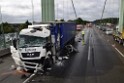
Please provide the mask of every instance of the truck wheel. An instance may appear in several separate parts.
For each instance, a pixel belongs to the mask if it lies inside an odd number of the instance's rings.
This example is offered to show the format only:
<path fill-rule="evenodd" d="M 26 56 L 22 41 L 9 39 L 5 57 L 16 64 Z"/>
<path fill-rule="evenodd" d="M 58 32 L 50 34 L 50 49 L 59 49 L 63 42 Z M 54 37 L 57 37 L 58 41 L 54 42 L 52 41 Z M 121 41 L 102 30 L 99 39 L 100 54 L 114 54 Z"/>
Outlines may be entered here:
<path fill-rule="evenodd" d="M 75 44 L 75 36 L 72 40 L 72 44 Z"/>
<path fill-rule="evenodd" d="M 116 42 L 116 37 L 114 37 L 113 38 Z"/>
<path fill-rule="evenodd" d="M 124 45 L 124 40 L 123 42 L 123 47 Z"/>
<path fill-rule="evenodd" d="M 48 68 L 51 68 L 53 64 L 53 60 L 50 56 L 50 58 L 45 59 L 44 64 L 44 71 L 46 72 Z"/>
<path fill-rule="evenodd" d="M 73 46 L 71 45 L 67 45 L 66 47 L 68 51 L 68 53 L 74 52 L 73 51 Z"/>
<path fill-rule="evenodd" d="M 122 44 L 121 40 L 119 38 L 119 44 Z"/>

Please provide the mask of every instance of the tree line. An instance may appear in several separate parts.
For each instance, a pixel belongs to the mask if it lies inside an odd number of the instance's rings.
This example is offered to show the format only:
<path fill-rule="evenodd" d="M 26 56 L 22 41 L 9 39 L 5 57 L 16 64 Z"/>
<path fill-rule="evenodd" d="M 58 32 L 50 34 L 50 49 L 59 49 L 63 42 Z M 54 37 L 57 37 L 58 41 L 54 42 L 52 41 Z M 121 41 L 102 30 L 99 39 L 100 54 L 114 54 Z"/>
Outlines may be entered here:
<path fill-rule="evenodd" d="M 73 20 L 69 20 L 66 22 L 75 22 L 77 24 L 81 24 L 86 25 L 84 24 L 91 22 L 89 21 L 83 20 L 83 19 L 79 17 L 79 18 Z M 60 20 L 61 22 L 65 22 L 65 20 L 63 19 Z M 56 19 L 56 21 L 57 21 L 57 20 Z"/>
<path fill-rule="evenodd" d="M 5 22 L 1 24 L 0 25 L 0 33 L 1 35 L 2 31 L 4 31 L 4 33 L 9 33 L 16 32 L 28 27 L 28 25 L 32 25 L 31 24 L 28 20 L 24 23 L 14 24 L 7 23 L 9 22 Z M 105 18 L 101 20 L 101 19 L 96 20 L 91 23 L 99 24 L 102 23 L 107 23 L 118 24 L 118 20 L 120 19 L 116 18 Z M 67 22 L 75 22 L 77 24 L 82 24 L 84 25 L 91 22 L 89 21 L 83 20 L 83 19 L 79 17 L 80 18 L 78 18 L 74 20 L 68 20 Z M 59 21 L 65 22 L 65 21 L 66 20 L 62 19 Z M 1 27 L 3 26 L 3 30 L 2 29 Z"/>
<path fill-rule="evenodd" d="M 10 33 L 20 31 L 23 29 L 29 27 L 27 26 L 32 24 L 27 20 L 25 23 L 20 23 L 18 24 L 14 23 L 16 24 L 11 24 L 7 22 L 5 22 L 1 24 L 0 25 L 0 33 L 1 35 L 2 31 L 4 31 L 4 33 Z M 75 22 L 77 24 L 85 24 L 89 22 L 87 21 L 86 21 L 81 18 L 78 18 L 74 20 L 68 20 L 68 22 Z M 59 20 L 63 22 L 64 22 L 64 19 Z M 3 26 L 3 30 L 2 29 Z"/>
<path fill-rule="evenodd" d="M 99 19 L 94 21 L 94 23 L 98 24 L 105 23 L 111 23 L 117 25 L 119 20 L 119 18 L 106 18 L 102 19 Z"/>
<path fill-rule="evenodd" d="M 5 33 L 9 33 L 16 32 L 28 27 L 28 25 L 32 24 L 27 20 L 25 23 L 13 24 L 7 23 L 9 22 L 5 22 L 1 24 L 0 25 L 0 34 L 1 34 L 3 30 L 4 32 Z M 3 29 L 2 28 L 3 26 Z"/>

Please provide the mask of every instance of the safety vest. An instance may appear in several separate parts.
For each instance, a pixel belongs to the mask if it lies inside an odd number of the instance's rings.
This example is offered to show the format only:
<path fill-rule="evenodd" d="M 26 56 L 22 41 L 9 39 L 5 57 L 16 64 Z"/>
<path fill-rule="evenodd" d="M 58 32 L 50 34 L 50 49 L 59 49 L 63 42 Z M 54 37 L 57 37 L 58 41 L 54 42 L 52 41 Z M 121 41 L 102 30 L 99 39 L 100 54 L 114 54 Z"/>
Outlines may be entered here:
<path fill-rule="evenodd" d="M 86 34 L 84 33 L 86 32 L 82 31 L 82 35 Z"/>

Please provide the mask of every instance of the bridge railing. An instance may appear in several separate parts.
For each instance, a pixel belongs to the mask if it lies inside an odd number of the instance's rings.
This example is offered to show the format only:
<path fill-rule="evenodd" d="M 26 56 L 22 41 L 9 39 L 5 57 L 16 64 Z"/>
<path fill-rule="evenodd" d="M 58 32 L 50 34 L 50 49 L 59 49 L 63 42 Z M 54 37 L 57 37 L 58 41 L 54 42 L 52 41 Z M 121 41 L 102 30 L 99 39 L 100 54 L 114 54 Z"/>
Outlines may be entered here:
<path fill-rule="evenodd" d="M 17 37 L 17 33 L 6 33 L 8 34 L 4 34 L 4 36 L 1 34 L 0 35 L 0 57 L 4 55 L 6 55 L 10 53 L 10 49 L 9 49 L 12 44 L 13 39 Z M 3 37 L 5 36 L 5 38 Z M 4 42 L 5 40 L 5 44 Z"/>

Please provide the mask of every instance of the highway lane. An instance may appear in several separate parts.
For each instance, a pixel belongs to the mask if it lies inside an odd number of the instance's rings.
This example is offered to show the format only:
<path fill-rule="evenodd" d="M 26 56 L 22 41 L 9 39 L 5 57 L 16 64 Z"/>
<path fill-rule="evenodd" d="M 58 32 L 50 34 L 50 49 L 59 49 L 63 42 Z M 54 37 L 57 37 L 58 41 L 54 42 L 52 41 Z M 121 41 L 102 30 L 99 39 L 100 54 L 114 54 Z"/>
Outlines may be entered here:
<path fill-rule="evenodd" d="M 112 46 L 111 44 L 106 41 L 107 40 L 103 38 L 100 34 L 100 33 L 97 32 L 95 28 L 93 32 L 94 36 L 94 56 L 95 54 L 94 59 L 95 59 L 94 62 L 95 60 L 94 64 L 95 63 L 97 78 L 97 83 L 123 83 L 124 81 L 124 67 L 123 63 L 119 57 L 120 55 Z"/>
<path fill-rule="evenodd" d="M 90 29 L 86 30 L 89 31 L 85 34 L 87 35 L 85 41 L 86 39 L 86 45 L 83 45 L 82 47 L 82 42 L 78 42 L 77 44 L 77 48 L 79 51 L 79 53 L 72 55 L 72 57 L 68 60 L 63 62 L 64 65 L 59 67 L 55 66 L 51 72 L 48 75 L 40 77 L 36 77 L 35 80 L 39 80 L 39 78 L 42 82 L 43 83 L 79 83 L 124 83 L 124 65 L 119 57 L 120 55 L 112 46 L 112 45 L 108 43 L 105 39 L 103 39 L 100 33 L 95 29 L 90 28 Z M 30 83 L 34 83 L 36 82 L 32 82 Z"/>
<path fill-rule="evenodd" d="M 105 32 L 98 29 L 95 29 L 100 32 L 102 38 L 106 39 L 104 40 L 106 41 L 113 46 L 115 50 L 119 52 L 121 56 L 119 56 L 122 60 L 124 64 L 124 46 L 123 46 L 116 41 L 114 39 L 112 35 L 107 35 L 104 33 Z"/>
<path fill-rule="evenodd" d="M 26 79 L 21 79 L 21 74 L 20 74 L 14 70 L 12 70 L 11 66 L 15 64 L 13 60 L 10 55 L 3 57 L 3 60 L 1 61 L 3 61 L 0 65 L 0 83 L 21 83 Z"/>
<path fill-rule="evenodd" d="M 85 40 L 85 45 L 82 45 L 82 41 L 76 43 L 75 46 L 78 50 L 80 52 L 76 53 L 73 53 L 69 56 L 71 56 L 69 60 L 65 60 L 54 65 L 52 70 L 44 75 L 43 76 L 39 75 L 38 75 L 29 83 L 124 83 L 124 65 L 121 60 L 119 56 L 121 55 L 113 48 L 111 44 L 106 41 L 98 30 L 97 31 L 95 27 L 94 29 L 91 28 L 86 28 L 85 31 L 86 31 Z M 0 81 L 0 83 L 23 83 L 21 82 L 25 79 L 20 79 L 20 75 L 16 76 L 17 75 L 14 75 L 9 77 L 5 80 L 4 81 Z M 79 39 L 77 38 L 76 38 L 77 40 Z M 80 37 L 80 34 L 79 35 Z"/>
<path fill-rule="evenodd" d="M 14 63 L 11 57 L 9 56 L 10 57 L 6 57 L 6 59 L 2 60 L 5 62 L 1 64 L 0 63 L 1 68 L 0 69 L 0 83 L 11 83 L 9 82 L 14 83 L 21 83 L 26 79 L 21 79 L 21 75 L 16 73 L 16 72 L 10 69 L 11 65 L 14 64 Z M 81 60 L 80 55 L 81 57 L 80 53 L 81 53 L 80 51 L 79 54 L 76 55 L 78 56 L 77 58 L 74 53 L 74 56 L 72 53 L 72 57 L 68 60 L 62 61 L 62 65 L 56 65 L 54 66 L 52 71 L 51 71 L 49 76 L 46 77 L 46 78 L 50 76 L 63 77 L 70 76 L 67 74 L 71 74 L 69 73 L 68 73 L 72 68 L 73 70 L 72 73 L 76 71 L 77 70 L 73 67 L 73 68 L 71 67 L 74 66 L 74 64 L 76 64 L 78 65 L 79 63 L 75 63 L 74 60 L 77 60 L 75 61 L 78 62 L 77 61 L 79 58 L 81 63 L 81 61 L 83 61 L 82 64 L 83 63 L 88 59 Z M 82 41 L 78 42 L 80 43 L 76 43 L 77 48 L 78 47 L 80 47 L 82 48 L 77 50 L 84 52 L 87 52 L 87 48 L 86 50 L 85 47 L 85 45 L 82 45 Z M 86 41 L 86 45 L 88 45 L 88 31 L 90 30 L 86 30 L 86 34 L 87 32 L 85 39 Z M 83 64 L 83 65 L 82 69 L 86 70 L 84 68 L 86 65 L 87 64 Z M 87 58 L 86 54 L 84 57 Z M 39 76 L 42 78 L 43 78 L 43 76 Z M 81 50 L 85 49 L 84 51 Z M 80 74 L 80 72 L 77 73 Z M 54 80 L 54 79 L 55 78 L 51 79 Z M 65 80 L 63 79 L 62 79 L 63 81 Z M 73 65 L 71 66 L 69 65 Z M 80 71 L 82 71 L 81 69 Z M 85 75 L 85 72 L 84 73 Z"/>

